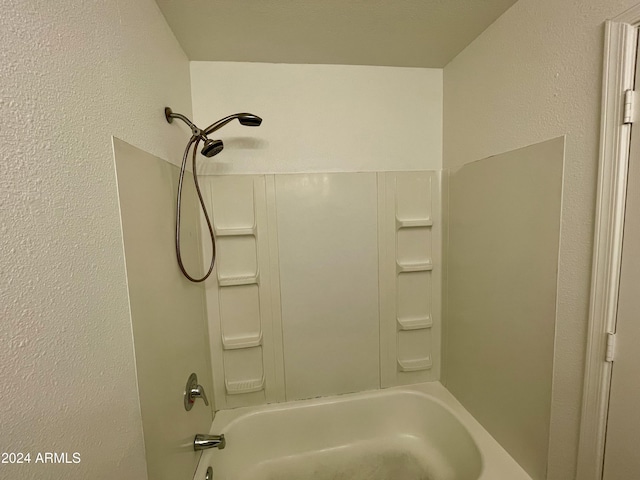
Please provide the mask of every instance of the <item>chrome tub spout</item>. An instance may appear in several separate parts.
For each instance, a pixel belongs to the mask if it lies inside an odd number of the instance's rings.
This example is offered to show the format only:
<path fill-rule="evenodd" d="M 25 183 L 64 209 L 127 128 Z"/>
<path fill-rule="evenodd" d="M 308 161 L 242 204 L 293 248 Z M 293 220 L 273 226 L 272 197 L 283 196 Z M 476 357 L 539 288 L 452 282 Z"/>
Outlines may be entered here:
<path fill-rule="evenodd" d="M 226 441 L 224 435 L 217 435 L 197 434 L 194 439 L 194 450 L 199 451 L 213 448 L 224 449 L 226 445 Z"/>

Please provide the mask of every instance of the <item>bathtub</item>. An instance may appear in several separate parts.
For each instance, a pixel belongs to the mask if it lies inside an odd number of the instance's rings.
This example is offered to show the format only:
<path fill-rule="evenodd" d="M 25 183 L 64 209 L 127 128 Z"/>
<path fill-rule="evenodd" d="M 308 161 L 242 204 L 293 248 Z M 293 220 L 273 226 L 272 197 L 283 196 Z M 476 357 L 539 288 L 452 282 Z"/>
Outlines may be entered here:
<path fill-rule="evenodd" d="M 226 449 L 204 451 L 193 480 L 204 480 L 208 466 L 212 467 L 214 480 L 532 480 L 525 472 L 439 382 L 353 394 L 217 412 L 210 433 L 225 433 Z"/>

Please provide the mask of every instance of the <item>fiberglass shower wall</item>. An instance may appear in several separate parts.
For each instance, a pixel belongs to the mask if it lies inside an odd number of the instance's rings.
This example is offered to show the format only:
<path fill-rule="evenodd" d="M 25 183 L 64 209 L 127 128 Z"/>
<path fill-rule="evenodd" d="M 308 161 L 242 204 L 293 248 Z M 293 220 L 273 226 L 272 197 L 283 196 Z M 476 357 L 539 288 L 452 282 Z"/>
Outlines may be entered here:
<path fill-rule="evenodd" d="M 202 285 L 189 282 L 178 269 L 174 252 L 175 202 L 179 167 L 114 137 L 113 142 L 122 228 L 137 377 L 137 382 L 148 475 L 153 479 L 187 478 L 195 469 L 200 455 L 184 439 L 209 430 L 212 419 L 212 407 L 198 401 L 189 412 L 183 406 L 183 388 L 191 373 L 196 373 L 206 392 L 212 393 L 210 360 L 205 309 L 205 292 Z M 201 271 L 197 197 L 192 183 L 186 181 L 183 193 L 183 243 L 185 265 L 192 271 Z"/>
<path fill-rule="evenodd" d="M 439 378 L 440 274 L 440 181 L 442 130 L 442 71 L 434 69 L 192 62 L 192 86 L 194 121 L 205 124 L 217 116 L 249 110 L 264 118 L 261 128 L 248 130 L 232 123 L 221 134 L 226 150 L 213 161 L 202 161 L 200 167 L 217 230 L 219 254 L 215 279 L 206 284 L 217 408 L 221 408 L 357 391 Z"/>
<path fill-rule="evenodd" d="M 451 173 L 449 180 L 448 211 L 447 282 L 443 383 L 470 412 L 534 479 L 546 478 L 551 416 L 553 365 L 558 284 L 557 280 L 564 151 L 564 137 L 560 137 L 467 164 Z"/>

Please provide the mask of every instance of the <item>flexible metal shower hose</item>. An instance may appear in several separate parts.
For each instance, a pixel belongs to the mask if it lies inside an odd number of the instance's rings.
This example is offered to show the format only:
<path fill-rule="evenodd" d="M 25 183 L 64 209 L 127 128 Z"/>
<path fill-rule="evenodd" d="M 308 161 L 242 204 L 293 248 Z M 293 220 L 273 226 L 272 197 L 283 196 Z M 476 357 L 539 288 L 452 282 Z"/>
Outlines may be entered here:
<path fill-rule="evenodd" d="M 196 164 L 197 148 L 200 142 L 201 138 L 194 135 L 191 138 L 184 152 L 179 178 L 177 195 L 175 246 L 178 264 L 180 269 L 187 279 L 193 282 L 202 282 L 208 278 L 213 271 L 216 255 L 216 249 L 214 231 L 203 198 L 198 181 Z M 192 164 L 194 184 L 198 197 L 207 225 L 211 239 L 212 251 L 211 262 L 207 272 L 202 278 L 194 278 L 187 272 L 183 264 L 181 255 L 180 242 L 181 206 L 182 188 L 189 150 L 193 146 Z"/>

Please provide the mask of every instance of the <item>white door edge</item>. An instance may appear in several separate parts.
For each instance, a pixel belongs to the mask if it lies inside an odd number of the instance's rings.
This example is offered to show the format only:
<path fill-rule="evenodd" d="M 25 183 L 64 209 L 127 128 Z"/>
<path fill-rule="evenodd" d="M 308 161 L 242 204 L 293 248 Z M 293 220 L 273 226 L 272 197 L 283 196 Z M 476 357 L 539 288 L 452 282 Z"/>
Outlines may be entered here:
<path fill-rule="evenodd" d="M 612 20 L 606 22 L 603 74 L 602 114 L 596 216 L 589 320 L 581 422 L 577 466 L 577 480 L 602 480 L 607 415 L 612 363 L 606 361 L 607 333 L 615 331 L 622 250 L 631 124 L 623 124 L 624 92 L 634 87 L 637 41 L 637 27 L 640 23 L 640 3 Z"/>

